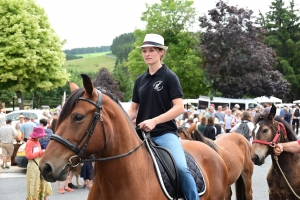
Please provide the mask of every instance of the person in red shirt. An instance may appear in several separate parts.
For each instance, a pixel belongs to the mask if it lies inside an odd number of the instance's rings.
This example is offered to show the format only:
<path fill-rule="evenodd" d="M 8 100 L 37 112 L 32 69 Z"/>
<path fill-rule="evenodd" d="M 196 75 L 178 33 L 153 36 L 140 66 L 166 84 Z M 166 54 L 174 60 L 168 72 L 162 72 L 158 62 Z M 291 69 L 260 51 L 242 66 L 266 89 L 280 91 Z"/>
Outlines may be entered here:
<path fill-rule="evenodd" d="M 47 200 L 49 195 L 53 194 L 52 188 L 50 183 L 45 181 L 42 177 L 41 179 L 40 172 L 38 166 L 39 160 L 40 162 L 40 157 L 43 155 L 45 150 L 42 150 L 41 147 L 39 140 L 46 135 L 43 127 L 39 126 L 35 126 L 33 130 L 28 139 L 25 149 L 26 155 L 28 162 L 26 175 L 27 189 L 27 195 L 26 199 L 38 199 L 43 200 L 41 199 Z"/>

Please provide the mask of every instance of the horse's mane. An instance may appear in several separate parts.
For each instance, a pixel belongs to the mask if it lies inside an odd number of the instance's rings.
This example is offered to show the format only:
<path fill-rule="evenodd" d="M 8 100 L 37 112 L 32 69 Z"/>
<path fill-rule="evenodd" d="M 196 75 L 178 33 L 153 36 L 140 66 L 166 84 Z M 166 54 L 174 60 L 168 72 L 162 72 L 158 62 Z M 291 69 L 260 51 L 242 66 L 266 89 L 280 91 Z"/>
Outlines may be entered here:
<path fill-rule="evenodd" d="M 123 109 L 122 105 L 120 104 L 120 100 L 114 95 L 111 93 L 99 87 L 96 87 L 97 90 L 101 91 L 101 92 L 109 97 L 115 102 Z"/>
<path fill-rule="evenodd" d="M 289 123 L 284 120 L 279 117 L 281 116 L 275 116 L 274 119 L 275 121 L 280 122 L 284 125 L 287 132 L 287 134 L 289 141 L 297 141 L 297 138 L 295 133 L 292 129 Z M 262 120 L 267 120 L 268 122 L 267 116 L 269 113 L 265 114 L 260 114 L 256 115 L 254 119 L 253 120 L 254 124 L 255 124 Z"/>
<path fill-rule="evenodd" d="M 197 141 L 199 141 L 204 140 L 202 138 L 204 137 L 202 133 L 201 134 L 201 130 L 200 132 L 197 128 L 193 131 L 195 132 L 192 134 L 192 138 Z"/>
<path fill-rule="evenodd" d="M 214 141 L 210 139 L 205 137 L 198 129 L 194 129 L 193 133 L 189 133 L 187 128 L 183 126 L 180 126 L 176 129 L 178 129 L 178 132 L 182 132 L 187 138 L 192 138 L 193 140 L 201 142 L 209 146 L 214 150 L 217 152 L 218 152 L 217 145 L 213 142 Z"/>
<path fill-rule="evenodd" d="M 217 152 L 218 152 L 218 147 L 214 142 L 214 141 L 210 139 L 205 137 L 198 129 L 195 129 L 194 131 L 193 138 L 194 140 L 199 141 L 204 143 L 210 147 Z"/>
<path fill-rule="evenodd" d="M 63 107 L 59 116 L 59 118 L 56 126 L 59 126 L 63 120 L 64 120 L 69 116 L 71 112 L 73 107 L 74 107 L 77 102 L 78 98 L 84 93 L 84 88 L 80 88 L 71 93 L 71 94 L 66 101 Z"/>
<path fill-rule="evenodd" d="M 188 140 L 193 140 L 192 135 L 189 133 L 187 128 L 183 125 L 178 127 L 177 128 L 178 132 L 179 132 L 183 133 Z"/>
<path fill-rule="evenodd" d="M 54 133 L 55 133 L 58 120 L 58 119 L 56 116 L 54 119 L 53 117 L 50 128 L 53 132 Z"/>
<path fill-rule="evenodd" d="M 84 88 L 80 88 L 76 90 L 69 96 L 69 97 L 65 103 L 59 117 L 56 127 L 60 125 L 61 122 L 69 116 L 73 108 L 77 103 L 78 98 L 81 97 L 85 90 Z M 127 112 L 126 112 L 120 103 L 119 99 L 109 92 L 100 88 L 96 88 L 104 94 L 111 98 L 114 102 L 116 102 L 126 115 L 127 116 L 128 116 Z"/>

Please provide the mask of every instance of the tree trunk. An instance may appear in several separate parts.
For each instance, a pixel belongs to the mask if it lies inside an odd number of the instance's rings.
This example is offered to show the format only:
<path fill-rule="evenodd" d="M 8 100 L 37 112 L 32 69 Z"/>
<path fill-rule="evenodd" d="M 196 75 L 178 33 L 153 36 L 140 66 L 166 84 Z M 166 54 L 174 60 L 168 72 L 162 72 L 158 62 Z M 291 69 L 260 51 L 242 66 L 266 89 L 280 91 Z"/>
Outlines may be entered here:
<path fill-rule="evenodd" d="M 24 110 L 24 108 L 22 96 L 22 92 L 20 91 L 15 91 L 15 92 L 17 96 L 18 103 L 19 107 L 19 110 Z"/>

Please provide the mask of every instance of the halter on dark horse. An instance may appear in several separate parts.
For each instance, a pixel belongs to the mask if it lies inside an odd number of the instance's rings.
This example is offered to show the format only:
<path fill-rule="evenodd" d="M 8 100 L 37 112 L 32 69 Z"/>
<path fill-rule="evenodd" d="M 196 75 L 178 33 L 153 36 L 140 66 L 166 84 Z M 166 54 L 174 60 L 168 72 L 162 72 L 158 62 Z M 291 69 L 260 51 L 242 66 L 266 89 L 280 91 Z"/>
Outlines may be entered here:
<path fill-rule="evenodd" d="M 276 143 L 278 143 L 278 140 L 280 136 L 280 132 L 281 128 L 283 130 L 284 138 L 287 139 L 287 132 L 285 127 L 283 123 L 279 122 L 274 122 L 277 124 L 277 129 L 275 129 L 276 126 L 275 124 L 274 127 L 275 131 L 276 130 L 277 133 L 276 134 L 272 140 L 273 141 L 268 142 L 263 140 L 260 140 L 256 139 L 251 142 L 253 143 L 257 143 L 272 146 L 270 147 L 274 148 Z"/>
<path fill-rule="evenodd" d="M 253 131 L 254 138 L 251 153 L 253 162 L 257 165 L 262 165 L 265 159 L 268 155 L 272 155 L 272 165 L 267 176 L 267 180 L 269 188 L 269 199 L 273 200 L 282 199 L 294 199 L 299 198 L 300 191 L 299 186 L 300 182 L 297 178 L 300 165 L 300 155 L 286 152 L 281 153 L 278 157 L 274 155 L 273 149 L 276 143 L 283 143 L 297 140 L 296 136 L 288 123 L 283 120 L 279 117 L 275 116 L 276 112 L 276 108 L 273 104 L 269 113 L 265 113 L 261 115 L 255 116 L 254 121 L 255 127 Z"/>

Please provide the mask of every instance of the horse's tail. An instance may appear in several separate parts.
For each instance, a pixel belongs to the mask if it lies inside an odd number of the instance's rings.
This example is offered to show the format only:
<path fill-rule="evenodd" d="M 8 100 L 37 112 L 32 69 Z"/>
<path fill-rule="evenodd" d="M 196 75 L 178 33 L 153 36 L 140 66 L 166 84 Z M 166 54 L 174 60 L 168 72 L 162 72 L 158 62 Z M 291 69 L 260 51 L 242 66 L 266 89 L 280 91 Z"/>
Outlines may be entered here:
<path fill-rule="evenodd" d="M 192 136 L 194 140 L 199 141 L 203 143 L 204 143 L 209 146 L 218 153 L 217 145 L 215 144 L 213 140 L 210 139 L 205 137 L 198 129 L 195 129 L 193 134 Z"/>
<path fill-rule="evenodd" d="M 246 200 L 245 189 L 245 185 L 241 175 L 240 175 L 236 182 L 235 183 L 236 199 L 241 200 Z"/>

